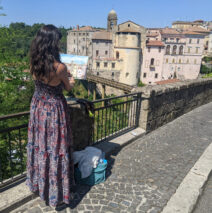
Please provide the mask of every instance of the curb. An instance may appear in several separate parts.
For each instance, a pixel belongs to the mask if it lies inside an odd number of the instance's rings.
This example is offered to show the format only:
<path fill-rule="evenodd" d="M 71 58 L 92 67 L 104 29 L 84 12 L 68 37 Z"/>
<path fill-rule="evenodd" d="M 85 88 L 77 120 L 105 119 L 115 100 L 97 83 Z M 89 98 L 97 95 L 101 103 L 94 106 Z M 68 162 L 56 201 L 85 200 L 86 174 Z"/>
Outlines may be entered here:
<path fill-rule="evenodd" d="M 194 209 L 195 205 L 197 204 L 198 198 L 199 198 L 208 179 L 212 170 L 212 142 L 206 149 L 199 159 L 191 169 L 179 186 L 176 191 L 176 193 L 172 196 L 163 210 L 162 213 L 191 213 Z"/>
<path fill-rule="evenodd" d="M 37 197 L 36 195 L 29 191 L 29 190 L 24 181 L 23 183 L 18 184 L 18 185 L 7 190 L 1 193 L 0 200 L 0 212 L 3 213 L 7 213 L 19 207 L 33 199 Z M 145 134 L 145 130 L 144 130 L 140 128 L 137 128 L 133 130 L 120 136 L 109 141 L 102 142 L 95 145 L 93 145 L 97 148 L 101 149 L 105 154 L 106 158 L 110 156 L 111 154 L 120 150 L 125 146 L 134 141 Z"/>

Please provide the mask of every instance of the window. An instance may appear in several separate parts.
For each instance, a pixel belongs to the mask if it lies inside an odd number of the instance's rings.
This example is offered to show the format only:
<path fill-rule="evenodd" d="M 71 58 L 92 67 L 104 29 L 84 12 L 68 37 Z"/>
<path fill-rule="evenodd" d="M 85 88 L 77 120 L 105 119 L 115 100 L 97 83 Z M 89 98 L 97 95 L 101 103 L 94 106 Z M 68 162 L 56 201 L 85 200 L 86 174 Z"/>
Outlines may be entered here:
<path fill-rule="evenodd" d="M 176 55 L 177 50 L 177 46 L 175 45 L 174 44 L 172 54 L 175 55 Z"/>
<path fill-rule="evenodd" d="M 128 27 L 130 27 L 130 24 L 128 24 Z"/>
<path fill-rule="evenodd" d="M 74 49 L 74 54 L 75 52 L 75 47 Z"/>
<path fill-rule="evenodd" d="M 183 55 L 183 46 L 181 45 L 179 49 L 179 55 Z"/>
<path fill-rule="evenodd" d="M 175 59 L 174 60 L 173 58 L 172 63 L 175 63 Z"/>
<path fill-rule="evenodd" d="M 154 66 L 154 58 L 151 58 L 150 66 Z"/>
<path fill-rule="evenodd" d="M 171 38 L 169 39 L 173 41 L 174 39 L 175 38 Z"/>
<path fill-rule="evenodd" d="M 168 57 L 166 60 L 166 63 L 168 63 Z"/>
<path fill-rule="evenodd" d="M 197 44 L 199 44 L 200 40 L 201 39 L 197 39 Z"/>
<path fill-rule="evenodd" d="M 159 54 L 161 51 L 161 47 L 159 47 Z"/>
<path fill-rule="evenodd" d="M 97 76 L 99 76 L 99 72 L 97 72 Z"/>
<path fill-rule="evenodd" d="M 170 53 L 170 45 L 167 45 L 166 50 L 166 54 L 169 55 Z"/>
<path fill-rule="evenodd" d="M 119 59 L 119 53 L 120 52 L 116 51 L 116 59 Z"/>
<path fill-rule="evenodd" d="M 112 63 L 112 68 L 115 68 L 115 63 Z"/>
<path fill-rule="evenodd" d="M 177 43 L 179 43 L 179 38 L 176 39 Z"/>
<path fill-rule="evenodd" d="M 125 75 L 125 77 L 128 77 L 129 75 L 128 71 Z"/>
<path fill-rule="evenodd" d="M 190 53 L 190 49 L 192 48 L 188 47 L 188 53 Z"/>
<path fill-rule="evenodd" d="M 114 76 L 114 72 L 112 72 L 112 76 Z"/>
<path fill-rule="evenodd" d="M 189 59 L 187 59 L 187 65 L 189 63 Z"/>
<path fill-rule="evenodd" d="M 158 74 L 156 72 L 155 74 L 155 78 L 158 78 Z"/>
<path fill-rule="evenodd" d="M 79 36 L 81 36 L 81 33 L 79 33 Z"/>
<path fill-rule="evenodd" d="M 196 53 L 198 53 L 198 47 L 196 47 Z"/>
<path fill-rule="evenodd" d="M 146 78 L 146 73 L 143 73 L 143 78 Z"/>
<path fill-rule="evenodd" d="M 85 41 L 85 38 L 83 38 L 83 41 Z"/>
<path fill-rule="evenodd" d="M 74 43 L 75 45 L 75 41 L 74 39 Z"/>
<path fill-rule="evenodd" d="M 96 50 L 96 56 L 100 55 L 99 54 L 99 50 Z"/>
<path fill-rule="evenodd" d="M 105 55 L 109 54 L 108 53 L 108 51 L 105 51 Z"/>
<path fill-rule="evenodd" d="M 108 65 L 108 63 L 106 62 L 104 62 L 104 67 L 107 67 Z"/>
<path fill-rule="evenodd" d="M 89 36 L 89 33 L 85 34 L 88 36 Z"/>
<path fill-rule="evenodd" d="M 189 39 L 189 44 L 193 43 L 192 42 L 192 39 Z"/>
<path fill-rule="evenodd" d="M 85 33 L 83 33 L 83 36 L 85 36 Z"/>
<path fill-rule="evenodd" d="M 151 48 L 149 47 L 148 47 L 148 51 L 149 53 Z"/>
<path fill-rule="evenodd" d="M 75 37 L 75 32 L 74 35 Z"/>
<path fill-rule="evenodd" d="M 179 59 L 179 63 L 181 64 L 181 59 Z"/>
<path fill-rule="evenodd" d="M 100 62 L 96 62 L 96 67 L 99 68 L 100 66 Z"/>

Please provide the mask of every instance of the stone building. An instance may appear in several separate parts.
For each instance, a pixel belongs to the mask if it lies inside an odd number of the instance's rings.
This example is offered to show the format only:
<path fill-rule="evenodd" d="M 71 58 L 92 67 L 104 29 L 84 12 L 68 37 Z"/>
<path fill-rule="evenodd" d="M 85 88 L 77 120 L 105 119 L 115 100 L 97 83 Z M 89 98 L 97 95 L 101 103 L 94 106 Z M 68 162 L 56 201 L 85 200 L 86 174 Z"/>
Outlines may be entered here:
<path fill-rule="evenodd" d="M 197 20 L 192 22 L 186 21 L 176 21 L 172 23 L 172 28 L 184 30 L 187 30 L 188 28 L 195 27 L 199 27 L 203 25 L 204 23 L 204 21 L 202 20 Z"/>
<path fill-rule="evenodd" d="M 144 59 L 143 63 L 141 79 L 143 83 L 148 84 L 154 84 L 158 81 L 170 79 L 195 79 L 198 77 L 200 70 L 202 56 L 204 48 L 204 40 L 205 34 L 187 30 L 185 31 L 180 31 L 176 29 L 172 28 L 165 28 L 157 31 L 153 30 L 148 30 L 146 47 L 144 50 Z"/>
<path fill-rule="evenodd" d="M 81 29 L 78 25 L 77 28 L 68 31 L 67 40 L 67 53 L 70 54 L 86 56 L 90 56 L 88 64 L 90 70 L 92 63 L 91 59 L 92 53 L 92 38 L 93 34 L 98 30 L 94 29 L 90 26 L 81 27 Z"/>
<path fill-rule="evenodd" d="M 209 35 L 210 31 L 203 20 L 199 20 L 192 22 L 174 22 L 171 28 L 146 28 L 129 20 L 118 25 L 118 18 L 115 11 L 111 10 L 107 17 L 107 30 L 96 30 L 89 26 L 75 29 L 68 32 L 68 53 L 89 56 L 89 64 L 90 72 L 95 75 L 130 85 L 135 86 L 141 81 L 146 84 L 154 84 L 159 81 L 170 79 L 194 79 L 198 77 L 200 70 L 202 54 L 206 47 L 206 39 L 208 36 L 208 49 L 212 48 L 209 42 L 211 38 Z"/>

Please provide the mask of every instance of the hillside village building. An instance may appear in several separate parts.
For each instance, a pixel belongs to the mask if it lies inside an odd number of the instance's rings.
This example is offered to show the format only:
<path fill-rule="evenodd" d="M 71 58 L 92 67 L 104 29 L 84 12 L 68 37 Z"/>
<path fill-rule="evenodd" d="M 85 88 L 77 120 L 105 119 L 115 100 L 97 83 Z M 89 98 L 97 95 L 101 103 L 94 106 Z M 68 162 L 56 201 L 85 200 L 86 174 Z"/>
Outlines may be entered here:
<path fill-rule="evenodd" d="M 118 25 L 117 23 L 118 19 L 116 13 L 113 9 L 108 15 L 107 20 L 107 30 L 98 30 L 91 27 L 84 27 L 75 29 L 68 32 L 67 52 L 73 54 L 84 55 L 88 55 L 90 60 L 89 64 L 90 72 L 95 75 L 130 85 L 135 86 L 141 81 L 146 84 L 154 84 L 159 81 L 170 79 L 194 79 L 198 77 L 200 69 L 202 56 L 204 49 L 204 40 L 210 31 L 201 27 L 203 21 L 198 21 L 190 23 L 185 22 L 181 23 L 177 22 L 173 24 L 173 28 L 146 28 L 131 21 L 127 21 Z"/>

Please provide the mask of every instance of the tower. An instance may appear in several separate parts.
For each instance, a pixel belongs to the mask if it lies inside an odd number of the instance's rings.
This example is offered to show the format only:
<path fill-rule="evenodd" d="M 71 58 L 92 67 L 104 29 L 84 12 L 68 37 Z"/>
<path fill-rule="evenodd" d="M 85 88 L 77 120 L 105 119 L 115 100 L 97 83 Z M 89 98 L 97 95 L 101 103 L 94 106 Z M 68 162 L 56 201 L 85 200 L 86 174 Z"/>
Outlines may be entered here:
<path fill-rule="evenodd" d="M 117 15 L 115 11 L 113 10 L 111 10 L 108 15 L 107 22 L 107 30 L 110 31 L 112 30 L 114 26 L 117 26 Z"/>

